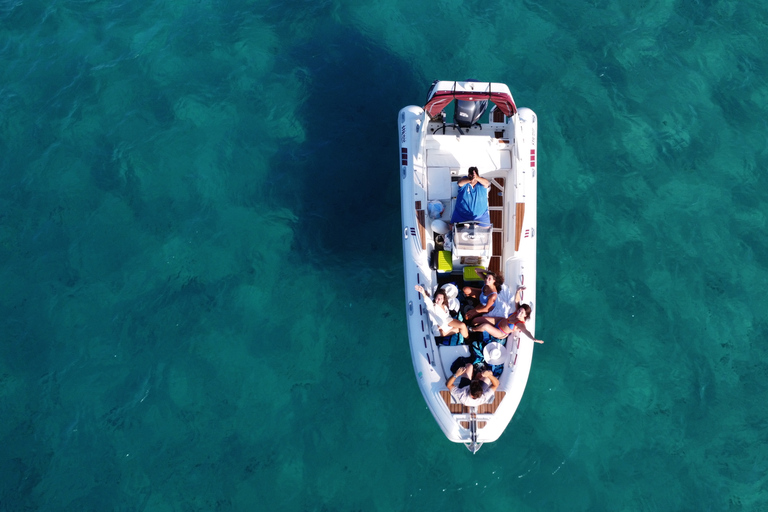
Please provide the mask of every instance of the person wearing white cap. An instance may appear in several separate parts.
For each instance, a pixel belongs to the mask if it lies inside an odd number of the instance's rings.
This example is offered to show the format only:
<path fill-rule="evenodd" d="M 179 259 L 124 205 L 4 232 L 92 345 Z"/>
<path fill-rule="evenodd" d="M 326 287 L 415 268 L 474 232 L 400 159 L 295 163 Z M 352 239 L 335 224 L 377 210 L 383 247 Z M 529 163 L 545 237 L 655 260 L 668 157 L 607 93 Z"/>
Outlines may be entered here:
<path fill-rule="evenodd" d="M 452 318 L 449 311 L 448 306 L 449 299 L 444 290 L 440 289 L 435 293 L 434 302 L 424 288 L 420 285 L 416 285 L 415 290 L 425 296 L 425 305 L 427 309 L 433 325 L 433 334 L 436 336 L 449 336 L 456 333 L 460 333 L 464 338 L 468 337 L 468 328 L 464 323 Z"/>
<path fill-rule="evenodd" d="M 458 368 L 456 372 L 446 381 L 446 386 L 456 401 L 466 406 L 478 406 L 488 403 L 492 398 L 499 385 L 499 381 L 493 374 L 492 370 L 484 370 L 478 374 L 473 371 L 473 365 L 470 362 L 466 365 Z M 456 378 L 463 375 L 470 379 L 470 384 L 462 388 L 456 387 Z"/>

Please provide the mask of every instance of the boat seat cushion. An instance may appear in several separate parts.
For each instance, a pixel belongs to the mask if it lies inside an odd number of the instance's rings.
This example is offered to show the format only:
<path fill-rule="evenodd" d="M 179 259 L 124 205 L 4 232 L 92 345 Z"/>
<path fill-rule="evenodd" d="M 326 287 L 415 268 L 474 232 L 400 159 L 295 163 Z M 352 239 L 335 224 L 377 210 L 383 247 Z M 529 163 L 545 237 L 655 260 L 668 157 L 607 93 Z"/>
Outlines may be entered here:
<path fill-rule="evenodd" d="M 465 266 L 463 269 L 463 277 L 464 281 L 468 282 L 473 281 L 483 281 L 483 280 L 476 271 L 477 268 L 485 270 L 485 268 L 481 266 Z"/>
<path fill-rule="evenodd" d="M 439 352 L 445 377 L 452 375 L 451 366 L 459 357 L 470 357 L 470 347 L 467 345 L 458 345 L 454 346 L 439 346 Z"/>
<path fill-rule="evenodd" d="M 451 176 L 449 167 L 428 167 L 427 171 L 428 187 L 427 185 L 428 200 L 449 200 L 451 197 Z"/>
<path fill-rule="evenodd" d="M 452 255 L 451 251 L 437 251 L 437 272 L 450 272 L 453 270 Z"/>

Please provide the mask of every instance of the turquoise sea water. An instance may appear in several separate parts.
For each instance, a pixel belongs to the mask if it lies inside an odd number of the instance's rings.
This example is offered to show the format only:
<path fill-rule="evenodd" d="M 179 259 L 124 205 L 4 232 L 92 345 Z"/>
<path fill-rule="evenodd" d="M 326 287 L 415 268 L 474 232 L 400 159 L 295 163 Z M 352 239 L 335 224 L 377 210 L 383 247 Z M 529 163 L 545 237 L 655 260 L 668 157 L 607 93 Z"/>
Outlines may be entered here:
<path fill-rule="evenodd" d="M 0 4 L 0 510 L 125 511 L 251 510 L 322 511 L 454 510 L 479 507 L 519 511 L 768 511 L 768 275 L 767 200 L 768 8 L 759 1 L 693 0 L 630 2 L 516 1 L 495 5 L 477 1 L 153 2 L 16 0 Z M 473 78 L 508 83 L 517 102 L 539 115 L 539 292 L 536 352 L 526 394 L 506 433 L 475 455 L 445 439 L 424 404 L 413 376 L 404 323 L 396 120 L 400 107 L 422 103 L 431 80 Z"/>

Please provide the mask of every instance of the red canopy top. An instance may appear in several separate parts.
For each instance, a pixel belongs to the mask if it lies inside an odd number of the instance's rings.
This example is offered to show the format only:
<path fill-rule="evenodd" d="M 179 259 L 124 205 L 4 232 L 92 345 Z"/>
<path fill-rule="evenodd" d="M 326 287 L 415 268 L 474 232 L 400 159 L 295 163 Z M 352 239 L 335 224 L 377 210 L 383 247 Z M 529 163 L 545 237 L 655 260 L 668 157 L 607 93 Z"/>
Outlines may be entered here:
<path fill-rule="evenodd" d="M 424 108 L 431 119 L 439 114 L 454 100 L 476 101 L 486 99 L 491 100 L 506 116 L 510 117 L 516 113 L 517 109 L 508 87 L 502 83 L 478 82 L 435 81 L 428 92 L 427 103 Z"/>

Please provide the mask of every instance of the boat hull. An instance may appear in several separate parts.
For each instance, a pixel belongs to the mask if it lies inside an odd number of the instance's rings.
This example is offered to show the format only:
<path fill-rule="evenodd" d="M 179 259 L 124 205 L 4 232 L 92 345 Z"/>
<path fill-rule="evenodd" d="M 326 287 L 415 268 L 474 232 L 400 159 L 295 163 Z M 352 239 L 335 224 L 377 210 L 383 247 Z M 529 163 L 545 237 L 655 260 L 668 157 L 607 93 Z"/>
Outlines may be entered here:
<path fill-rule="evenodd" d="M 469 346 L 443 346 L 436 342 L 423 297 L 414 289 L 417 284 L 431 291 L 448 281 L 463 286 L 463 267 L 474 262 L 469 258 L 458 258 L 454 249 L 452 269 L 441 272 L 434 268 L 435 249 L 440 249 L 437 222 L 433 228 L 428 209 L 429 202 L 440 201 L 446 211 L 442 220 L 448 220 L 455 200 L 456 180 L 466 174 L 469 166 L 478 166 L 481 176 L 493 181 L 492 193 L 498 194 L 491 216 L 494 221 L 493 252 L 490 267 L 504 274 L 509 291 L 505 300 L 520 286 L 525 286 L 523 301 L 533 306 L 533 313 L 525 326 L 535 335 L 536 310 L 537 117 L 530 109 L 521 108 L 509 116 L 492 112 L 487 123 L 467 131 L 443 126 L 442 118 L 430 119 L 428 112 L 416 105 L 402 108 L 399 114 L 401 201 L 406 317 L 409 341 L 416 379 L 427 406 L 449 441 L 466 444 L 475 452 L 482 443 L 496 441 L 505 430 L 521 401 L 531 367 L 534 342 L 525 336 L 507 339 L 509 357 L 504 366 L 492 413 L 473 409 L 457 413 L 446 398 L 446 379 L 451 376 L 450 366 L 456 358 L 469 353 Z"/>

